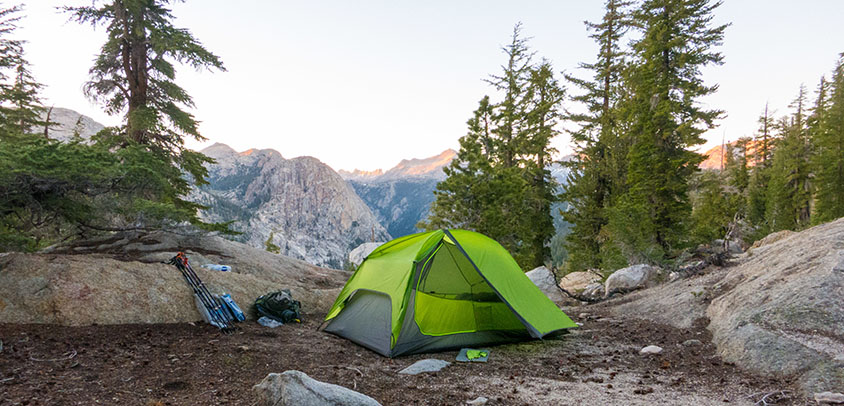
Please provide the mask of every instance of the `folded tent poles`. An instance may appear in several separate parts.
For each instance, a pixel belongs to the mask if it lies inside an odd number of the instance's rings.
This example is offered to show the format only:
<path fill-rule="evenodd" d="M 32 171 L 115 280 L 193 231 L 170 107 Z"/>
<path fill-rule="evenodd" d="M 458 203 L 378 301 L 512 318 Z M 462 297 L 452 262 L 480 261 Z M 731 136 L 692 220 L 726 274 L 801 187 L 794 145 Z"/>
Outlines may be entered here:
<path fill-rule="evenodd" d="M 183 252 L 179 252 L 177 255 L 170 259 L 168 263 L 174 265 L 182 274 L 187 283 L 193 290 L 195 296 L 200 301 L 207 311 L 209 318 L 209 323 L 218 327 L 226 334 L 232 333 L 236 328 L 224 314 L 221 305 L 211 294 L 192 268 L 187 257 Z"/>

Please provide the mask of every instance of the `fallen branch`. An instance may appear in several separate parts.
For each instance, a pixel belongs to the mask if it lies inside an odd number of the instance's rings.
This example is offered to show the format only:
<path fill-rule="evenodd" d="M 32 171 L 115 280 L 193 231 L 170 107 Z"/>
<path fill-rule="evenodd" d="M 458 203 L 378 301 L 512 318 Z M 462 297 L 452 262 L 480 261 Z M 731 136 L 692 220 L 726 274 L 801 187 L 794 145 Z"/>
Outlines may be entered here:
<path fill-rule="evenodd" d="M 52 362 L 68 360 L 74 358 L 77 354 L 76 350 L 72 350 L 71 352 L 65 353 L 63 357 L 51 359 L 41 359 L 35 358 L 30 356 L 29 359 L 33 361 L 42 362 Z"/>
<path fill-rule="evenodd" d="M 779 391 L 766 392 L 768 393 L 763 392 L 755 393 L 748 396 L 752 400 L 761 395 L 758 401 L 754 402 L 756 406 L 766 406 L 770 405 L 769 401 L 776 403 L 781 400 L 791 398 L 787 395 L 792 392 L 788 390 L 777 390 Z M 768 399 L 773 396 L 777 397 L 773 399 Z"/>
<path fill-rule="evenodd" d="M 9 377 L 11 378 L 0 379 L 0 383 L 6 383 L 4 382 L 10 381 L 14 379 L 14 377 Z"/>

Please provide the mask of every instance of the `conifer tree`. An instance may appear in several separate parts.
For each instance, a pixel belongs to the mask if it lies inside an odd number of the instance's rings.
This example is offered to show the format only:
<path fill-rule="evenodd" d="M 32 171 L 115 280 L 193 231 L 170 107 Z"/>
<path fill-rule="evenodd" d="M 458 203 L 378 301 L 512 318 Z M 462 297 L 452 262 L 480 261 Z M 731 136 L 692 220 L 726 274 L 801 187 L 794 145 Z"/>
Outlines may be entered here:
<path fill-rule="evenodd" d="M 494 119 L 498 123 L 491 131 L 496 135 L 494 139 L 495 155 L 500 161 L 503 166 L 508 168 L 517 166 L 517 155 L 523 141 L 522 136 L 528 107 L 529 99 L 526 93 L 532 65 L 533 52 L 529 50 L 528 45 L 529 38 L 524 38 L 521 33 L 522 23 L 517 23 L 513 30 L 510 43 L 502 48 L 508 59 L 507 64 L 502 67 L 502 73 L 498 75 L 491 75 L 487 82 L 504 95 L 503 100 L 496 105 Z"/>
<path fill-rule="evenodd" d="M 478 231 L 496 240 L 510 252 L 519 264 L 526 268 L 542 265 L 550 258 L 549 242 L 554 232 L 553 221 L 550 214 L 550 205 L 556 200 L 555 183 L 547 169 L 553 151 L 549 141 L 557 134 L 555 127 L 559 114 L 559 104 L 564 92 L 554 77 L 550 64 L 544 61 L 534 65 L 531 61 L 533 55 L 521 33 L 520 23 L 514 29 L 510 43 L 502 48 L 508 59 L 500 74 L 491 76 L 488 81 L 502 96 L 502 102 L 492 103 L 489 97 L 484 97 L 468 123 L 468 132 L 460 141 L 460 149 L 456 158 L 444 170 L 448 178 L 438 184 L 429 218 L 418 225 L 424 229 L 463 228 Z"/>
<path fill-rule="evenodd" d="M 632 44 L 636 59 L 631 68 L 629 79 L 633 97 L 630 103 L 631 125 L 628 135 L 632 142 L 629 153 L 628 190 L 612 213 L 610 221 L 622 242 L 628 256 L 639 261 L 661 262 L 688 244 L 688 222 L 691 212 L 688 195 L 688 182 L 703 157 L 689 148 L 704 143 L 701 134 L 712 127 L 723 111 L 704 109 L 699 102 L 700 98 L 716 91 L 718 86 L 706 86 L 701 76 L 701 67 L 722 64 L 723 56 L 713 49 L 721 43 L 726 25 L 715 26 L 712 22 L 714 10 L 721 5 L 721 1 L 697 0 L 645 0 L 634 14 L 635 24 L 643 29 L 643 37 Z"/>
<path fill-rule="evenodd" d="M 770 177 L 770 169 L 772 162 L 772 155 L 776 141 L 774 134 L 775 122 L 767 102 L 763 114 L 758 118 L 759 127 L 755 138 L 752 159 L 753 165 L 749 181 L 747 195 L 747 217 L 752 225 L 758 229 L 760 235 L 767 234 L 768 228 L 765 222 L 765 215 L 767 204 L 768 185 Z"/>
<path fill-rule="evenodd" d="M 551 208 L 552 203 L 557 200 L 557 183 L 547 167 L 551 164 L 553 154 L 557 152 L 551 145 L 551 141 L 558 133 L 556 127 L 560 114 L 559 107 L 565 93 L 555 77 L 550 62 L 542 61 L 539 65 L 531 69 L 526 90 L 529 106 L 525 119 L 524 133 L 521 137 L 524 143 L 520 151 L 524 163 L 523 167 L 528 179 L 529 190 L 525 197 L 525 211 L 530 226 L 525 228 L 526 233 L 523 238 L 529 240 L 527 256 L 531 258 L 531 264 L 537 266 L 544 264 L 551 254 L 549 243 L 555 232 Z"/>
<path fill-rule="evenodd" d="M 568 252 L 568 267 L 573 270 L 604 267 L 608 265 L 602 261 L 602 245 L 607 239 L 601 236 L 608 221 L 606 210 L 612 203 L 613 199 L 624 191 L 626 164 L 626 145 L 620 137 L 618 103 L 622 96 L 622 72 L 624 68 L 626 52 L 621 48 L 621 41 L 631 24 L 628 9 L 632 2 L 619 0 L 605 0 L 605 13 L 600 23 L 585 22 L 591 32 L 590 37 L 600 46 L 596 62 L 580 64 L 580 68 L 590 71 L 593 77 L 585 80 L 567 74 L 566 79 L 584 92 L 572 97 L 573 101 L 583 104 L 586 108 L 586 113 L 569 115 L 569 119 L 579 124 L 580 128 L 571 133 L 575 149 L 575 157 L 567 164 L 570 169 L 567 186 L 562 199 L 570 204 L 570 209 L 562 214 L 564 219 L 572 225 L 572 231 L 566 239 L 566 248 Z"/>
<path fill-rule="evenodd" d="M 186 29 L 174 27 L 173 16 L 167 5 L 184 0 L 98 0 L 90 6 L 64 8 L 74 21 L 96 27 L 105 26 L 107 39 L 90 70 L 90 79 L 84 86 L 85 95 L 103 106 L 108 114 L 124 114 L 124 126 L 121 135 L 124 141 L 144 145 L 161 152 L 201 183 L 206 172 L 202 164 L 210 160 L 202 155 L 184 148 L 185 137 L 204 140 L 199 133 L 197 120 L 186 109 L 194 106 L 191 96 L 175 82 L 176 64 L 187 65 L 195 69 L 214 69 L 226 71 L 220 58 L 209 51 Z"/>
<path fill-rule="evenodd" d="M 807 136 L 806 117 L 806 89 L 802 85 L 797 97 L 790 106 L 794 109 L 794 113 L 789 117 L 783 117 L 778 124 L 780 139 L 773 154 L 767 197 L 766 214 L 766 221 L 770 231 L 791 230 L 797 230 L 809 224 L 811 195 L 809 182 L 810 174 L 810 144 Z"/>
<path fill-rule="evenodd" d="M 837 63 L 827 87 L 822 84 L 819 93 L 819 103 L 814 112 L 817 130 L 813 132 L 813 144 L 816 148 L 813 163 L 815 175 L 815 205 L 812 222 L 816 224 L 833 220 L 844 216 L 844 53 Z"/>
<path fill-rule="evenodd" d="M 25 57 L 24 50 L 25 41 L 11 37 L 17 28 L 17 23 L 20 19 L 21 6 L 0 9 L 0 125 L 6 133 L 14 133 L 23 134 L 33 130 L 35 126 L 44 126 L 40 116 L 44 109 L 40 101 L 39 92 L 43 86 L 35 80 L 29 69 L 29 64 Z"/>

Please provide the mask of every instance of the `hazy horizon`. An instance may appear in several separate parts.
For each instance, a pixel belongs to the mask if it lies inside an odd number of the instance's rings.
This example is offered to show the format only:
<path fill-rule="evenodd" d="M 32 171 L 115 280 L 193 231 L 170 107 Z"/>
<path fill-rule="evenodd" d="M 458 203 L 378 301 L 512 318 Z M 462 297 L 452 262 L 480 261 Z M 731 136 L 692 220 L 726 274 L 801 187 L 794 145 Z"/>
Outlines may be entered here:
<path fill-rule="evenodd" d="M 520 20 L 537 56 L 550 59 L 557 70 L 583 76 L 576 64 L 594 60 L 596 50 L 581 21 L 601 19 L 603 2 L 485 2 L 402 4 L 391 2 L 338 2 L 305 3 L 242 1 L 235 7 L 220 0 L 175 4 L 176 26 L 187 28 L 225 62 L 228 72 L 197 72 L 182 66 L 176 78 L 194 97 L 205 143 L 190 141 L 188 147 L 200 149 L 220 141 L 239 151 L 251 148 L 273 148 L 286 157 L 313 156 L 337 170 L 387 170 L 403 159 L 432 157 L 449 148 L 457 149 L 467 121 L 481 96 L 493 92 L 482 80 L 499 69 L 504 57 L 498 48 L 507 41 L 514 24 Z M 707 142 L 702 151 L 719 144 L 724 133 L 728 141 L 754 134 L 756 119 L 767 103 L 782 115 L 803 82 L 812 95 L 821 75 L 828 74 L 842 49 L 822 39 L 844 37 L 844 25 L 836 23 L 843 5 L 836 1 L 807 1 L 796 7 L 791 2 L 756 0 L 726 3 L 716 11 L 717 22 L 732 22 L 722 48 L 726 65 L 704 70 L 707 84 L 720 84 L 720 91 L 704 100 L 709 106 L 726 110 L 728 117 L 706 134 Z M 109 117 L 83 97 L 81 89 L 89 68 L 104 39 L 104 30 L 66 22 L 68 17 L 57 12 L 55 6 L 91 4 L 87 1 L 27 1 L 18 37 L 29 41 L 26 48 L 35 77 L 44 84 L 44 104 L 73 109 L 109 126 L 118 123 L 121 117 Z M 562 155 L 570 152 L 569 137 L 564 133 L 553 142 Z"/>

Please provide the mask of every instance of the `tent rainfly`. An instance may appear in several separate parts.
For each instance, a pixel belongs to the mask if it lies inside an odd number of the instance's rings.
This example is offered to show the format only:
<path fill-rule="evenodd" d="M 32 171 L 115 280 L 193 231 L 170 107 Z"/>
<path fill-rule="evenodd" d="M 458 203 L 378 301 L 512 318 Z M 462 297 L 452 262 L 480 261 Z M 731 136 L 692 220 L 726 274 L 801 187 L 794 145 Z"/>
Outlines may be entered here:
<path fill-rule="evenodd" d="M 516 262 L 499 243 L 481 234 L 464 230 L 437 230 L 398 238 L 379 247 L 366 258 L 346 284 L 326 317 L 325 331 L 341 336 L 387 357 L 472 346 L 509 342 L 541 337 L 576 325 L 526 277 Z"/>

